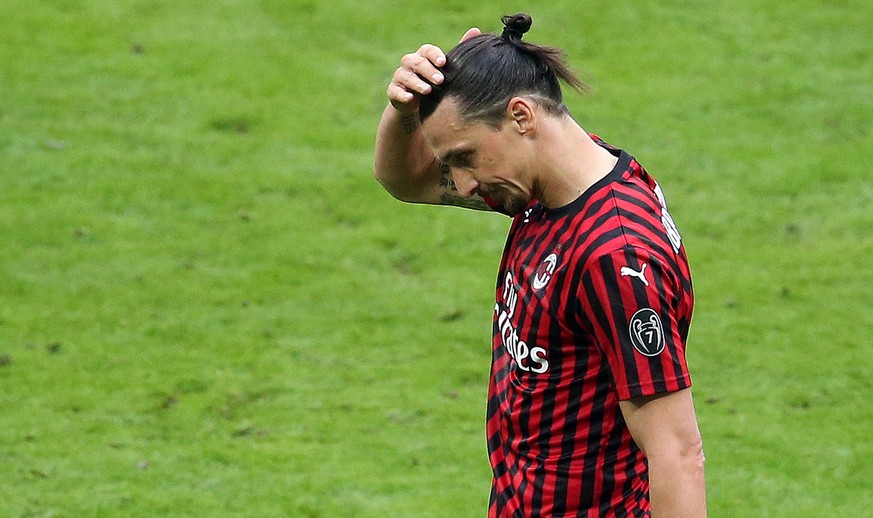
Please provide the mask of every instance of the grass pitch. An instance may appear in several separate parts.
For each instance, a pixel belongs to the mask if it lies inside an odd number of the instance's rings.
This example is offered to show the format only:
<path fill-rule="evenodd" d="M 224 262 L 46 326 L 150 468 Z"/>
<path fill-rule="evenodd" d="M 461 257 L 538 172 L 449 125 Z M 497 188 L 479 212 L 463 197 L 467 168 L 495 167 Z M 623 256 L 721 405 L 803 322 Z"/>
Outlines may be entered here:
<path fill-rule="evenodd" d="M 316 2 L 271 0 L 227 2 L 4 0 L 0 28 L 0 416 L 0 516 L 483 516 L 489 484 L 483 428 L 493 284 L 508 220 L 496 215 L 396 203 L 371 180 L 372 143 L 388 80 L 400 56 L 427 41 L 450 47 L 470 24 L 497 31 L 500 15 L 525 9 L 534 15 L 530 40 L 564 47 L 595 89 L 592 95 L 567 99 L 583 127 L 632 152 L 661 181 L 686 242 L 695 276 L 697 307 L 688 353 L 706 452 L 709 502 L 712 516 L 869 516 L 873 507 L 873 409 L 867 400 L 873 378 L 873 267 L 873 179 L 865 163 L 873 151 L 873 53 L 868 42 L 873 13 L 866 2 L 680 1 L 599 5 L 562 1 L 543 6 L 492 2 Z"/>

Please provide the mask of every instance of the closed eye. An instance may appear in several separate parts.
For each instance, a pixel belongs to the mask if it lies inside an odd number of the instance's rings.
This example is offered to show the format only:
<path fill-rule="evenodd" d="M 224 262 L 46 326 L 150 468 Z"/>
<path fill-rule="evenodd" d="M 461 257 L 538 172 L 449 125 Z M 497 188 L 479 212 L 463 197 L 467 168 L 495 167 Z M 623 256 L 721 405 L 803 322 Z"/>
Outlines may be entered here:
<path fill-rule="evenodd" d="M 467 152 L 464 152 L 457 155 L 452 159 L 451 165 L 462 168 L 471 166 L 473 162 L 474 154 L 471 150 Z"/>
<path fill-rule="evenodd" d="M 440 161 L 443 163 L 451 167 L 465 168 L 471 166 L 475 157 L 475 151 L 467 149 L 468 150 L 459 150 L 450 152 Z"/>

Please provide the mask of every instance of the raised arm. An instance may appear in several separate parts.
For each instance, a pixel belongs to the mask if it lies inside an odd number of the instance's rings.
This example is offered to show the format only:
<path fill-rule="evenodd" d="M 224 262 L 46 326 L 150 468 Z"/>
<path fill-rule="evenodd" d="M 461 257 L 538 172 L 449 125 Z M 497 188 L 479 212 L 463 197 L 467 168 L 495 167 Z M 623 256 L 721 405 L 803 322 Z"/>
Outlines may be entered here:
<path fill-rule="evenodd" d="M 387 89 L 389 103 L 383 113 L 378 127 L 375 150 L 374 176 L 388 192 L 398 199 L 407 202 L 452 205 L 484 210 L 491 209 L 480 197 L 466 198 L 459 196 L 448 169 L 442 167 L 425 141 L 419 123 L 418 111 L 421 97 L 431 92 L 431 83 L 439 84 L 444 80 L 439 68 L 445 64 L 446 56 L 440 48 L 433 45 L 423 45 L 418 51 L 404 56 Z M 461 41 L 481 34 L 474 28 L 467 31 Z"/>
<path fill-rule="evenodd" d="M 690 389 L 684 389 L 677 392 L 633 399 L 620 402 L 620 408 L 633 438 L 646 456 L 649 470 L 650 495 L 653 518 L 702 518 L 706 516 L 704 458 L 701 439 L 693 406 Z"/>

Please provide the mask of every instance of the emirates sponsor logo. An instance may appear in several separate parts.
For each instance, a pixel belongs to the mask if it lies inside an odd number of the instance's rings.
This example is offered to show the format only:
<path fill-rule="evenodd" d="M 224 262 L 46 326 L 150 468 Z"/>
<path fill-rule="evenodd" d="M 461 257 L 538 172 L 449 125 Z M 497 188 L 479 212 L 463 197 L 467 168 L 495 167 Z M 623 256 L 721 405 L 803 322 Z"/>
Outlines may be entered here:
<path fill-rule="evenodd" d="M 544 348 L 530 345 L 524 340 L 520 338 L 512 319 L 515 315 L 518 301 L 518 288 L 511 272 L 507 272 L 504 281 L 504 288 L 502 292 L 502 305 L 499 300 L 495 307 L 495 311 L 497 319 L 497 328 L 502 344 L 513 360 L 518 370 L 540 374 L 545 373 L 549 368 L 549 363 L 547 357 L 547 352 Z"/>

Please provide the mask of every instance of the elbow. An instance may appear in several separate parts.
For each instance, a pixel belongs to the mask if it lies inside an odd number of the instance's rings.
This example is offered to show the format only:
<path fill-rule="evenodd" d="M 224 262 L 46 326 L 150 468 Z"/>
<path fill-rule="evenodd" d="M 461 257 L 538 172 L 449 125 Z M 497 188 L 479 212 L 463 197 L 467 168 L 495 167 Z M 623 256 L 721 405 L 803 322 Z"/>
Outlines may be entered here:
<path fill-rule="evenodd" d="M 416 194 L 409 187 L 408 182 L 398 181 L 397 177 L 386 173 L 385 171 L 376 166 L 373 171 L 373 177 L 383 188 L 387 192 L 393 197 L 399 201 L 412 203 L 418 201 Z"/>
<path fill-rule="evenodd" d="M 386 176 L 380 168 L 376 165 L 373 169 L 373 177 L 386 191 L 391 192 L 390 182 L 388 180 Z"/>
<path fill-rule="evenodd" d="M 705 518 L 707 515 L 704 464 L 705 460 L 701 440 L 682 442 L 681 448 L 671 452 L 657 452 L 648 457 L 649 463 L 649 471 L 650 493 L 653 517 Z"/>
<path fill-rule="evenodd" d="M 678 441 L 673 450 L 675 455 L 687 469 L 697 470 L 698 469 L 702 470 L 705 463 L 705 457 L 702 438 L 699 432 Z"/>
<path fill-rule="evenodd" d="M 397 184 L 391 181 L 390 177 L 381 172 L 378 168 L 374 168 L 373 177 L 383 188 L 387 192 L 400 201 L 404 201 L 401 190 Z"/>
<path fill-rule="evenodd" d="M 693 437 L 688 437 L 683 440 L 675 441 L 671 445 L 649 451 L 644 453 L 652 464 L 659 466 L 673 465 L 675 469 L 685 473 L 695 473 L 702 475 L 704 471 L 705 457 L 702 439 L 698 433 Z"/>
<path fill-rule="evenodd" d="M 702 439 L 699 435 L 694 440 L 687 442 L 681 456 L 685 461 L 689 469 L 702 472 L 704 470 L 705 460 L 705 456 Z"/>

